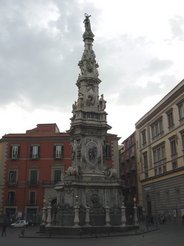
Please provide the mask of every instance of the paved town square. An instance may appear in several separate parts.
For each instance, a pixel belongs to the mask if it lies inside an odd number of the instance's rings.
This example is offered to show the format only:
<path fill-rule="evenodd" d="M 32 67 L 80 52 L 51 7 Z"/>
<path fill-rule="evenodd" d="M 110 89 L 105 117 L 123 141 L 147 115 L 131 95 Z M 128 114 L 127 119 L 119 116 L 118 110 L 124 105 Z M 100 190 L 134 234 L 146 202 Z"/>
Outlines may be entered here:
<path fill-rule="evenodd" d="M 62 245 L 69 246 L 73 246 L 71 245 L 80 246 L 86 245 L 91 246 L 104 246 L 102 245 L 108 246 L 112 245 L 117 246 L 123 245 L 124 246 L 147 246 L 145 245 L 153 246 L 151 245 L 158 246 L 183 246 L 184 240 L 184 226 L 180 223 L 172 223 L 165 224 L 160 226 L 160 229 L 150 232 L 137 235 L 123 236 L 112 236 L 96 237 L 82 238 L 84 237 L 78 238 L 61 238 L 55 237 L 47 238 L 42 235 L 41 237 L 37 232 L 38 228 L 34 227 L 28 227 L 26 230 L 24 239 L 19 237 L 20 229 L 16 229 L 8 228 L 6 237 L 0 237 L 0 245 L 13 246 L 24 246 L 22 245 L 31 246 L 38 246 L 36 245 L 43 246 L 41 245 L 48 246 Z"/>

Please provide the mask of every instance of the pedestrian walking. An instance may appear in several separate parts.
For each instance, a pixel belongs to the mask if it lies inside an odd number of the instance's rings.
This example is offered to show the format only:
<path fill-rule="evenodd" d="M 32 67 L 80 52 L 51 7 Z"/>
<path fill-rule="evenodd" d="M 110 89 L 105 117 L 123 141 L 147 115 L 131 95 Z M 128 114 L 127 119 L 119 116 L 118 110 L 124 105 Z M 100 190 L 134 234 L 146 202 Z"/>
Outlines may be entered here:
<path fill-rule="evenodd" d="M 6 231 L 6 224 L 4 222 L 2 226 L 2 231 L 1 236 L 4 237 L 2 236 L 7 236 Z"/>
<path fill-rule="evenodd" d="M 25 233 L 25 228 L 24 226 L 21 230 L 20 235 L 20 237 L 24 237 Z"/>

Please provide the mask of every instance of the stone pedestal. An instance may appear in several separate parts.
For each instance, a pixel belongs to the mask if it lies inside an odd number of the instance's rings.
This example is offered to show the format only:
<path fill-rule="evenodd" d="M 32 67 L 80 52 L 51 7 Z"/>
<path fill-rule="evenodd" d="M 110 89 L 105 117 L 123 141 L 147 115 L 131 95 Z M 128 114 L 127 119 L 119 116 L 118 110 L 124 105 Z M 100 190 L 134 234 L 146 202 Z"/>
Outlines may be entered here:
<path fill-rule="evenodd" d="M 122 227 L 126 226 L 126 220 L 125 209 L 126 209 L 124 205 L 124 203 L 123 201 L 121 208 L 121 226 L 124 226 Z"/>
<path fill-rule="evenodd" d="M 138 221 L 137 212 L 137 207 L 135 201 L 134 203 L 134 224 L 137 225 L 138 225 Z"/>
<path fill-rule="evenodd" d="M 105 208 L 105 218 L 106 226 L 110 226 L 110 208 L 111 207 L 107 206 Z"/>
<path fill-rule="evenodd" d="M 79 216 L 79 206 L 76 205 L 74 208 L 74 224 L 75 228 L 77 226 L 79 226 L 79 221 L 80 223 Z"/>
<path fill-rule="evenodd" d="M 86 206 L 85 220 L 85 226 L 90 226 L 90 207 L 88 206 Z"/>
<path fill-rule="evenodd" d="M 46 223 L 46 211 L 47 209 L 45 205 L 45 203 L 44 201 L 44 205 L 42 209 L 42 225 L 44 226 Z"/>
<path fill-rule="evenodd" d="M 47 221 L 46 219 L 47 225 L 45 226 L 50 227 L 51 225 L 52 220 L 51 217 L 51 211 L 52 207 L 51 206 L 51 202 L 49 202 L 49 204 L 47 208 Z"/>

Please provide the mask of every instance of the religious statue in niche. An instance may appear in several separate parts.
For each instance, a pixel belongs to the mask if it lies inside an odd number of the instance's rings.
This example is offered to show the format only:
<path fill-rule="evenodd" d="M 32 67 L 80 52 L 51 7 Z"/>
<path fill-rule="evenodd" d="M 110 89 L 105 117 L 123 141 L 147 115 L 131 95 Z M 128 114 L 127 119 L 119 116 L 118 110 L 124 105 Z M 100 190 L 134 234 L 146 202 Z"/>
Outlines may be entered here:
<path fill-rule="evenodd" d="M 93 72 L 93 65 L 94 67 L 92 59 L 90 57 L 87 61 L 86 59 L 86 67 L 88 72 L 91 73 Z"/>
<path fill-rule="evenodd" d="M 95 104 L 94 89 L 92 86 L 88 86 L 87 91 L 88 89 L 87 94 L 86 105 L 89 106 L 91 106 Z"/>
<path fill-rule="evenodd" d="M 89 163 L 94 164 L 97 162 L 98 158 L 97 159 L 98 155 L 98 149 L 97 144 L 93 141 L 91 141 L 87 143 L 86 148 L 86 158 Z"/>
<path fill-rule="evenodd" d="M 81 70 L 81 74 L 84 75 L 88 75 L 86 74 L 91 73 L 95 70 L 93 69 L 96 69 L 96 64 L 95 66 L 94 62 L 90 56 L 89 58 L 85 59 L 84 58 L 80 61 L 79 62 L 78 64 Z"/>
<path fill-rule="evenodd" d="M 83 102 L 83 94 L 81 93 L 79 94 L 78 103 L 78 107 L 79 109 L 83 107 L 84 103 Z"/>
<path fill-rule="evenodd" d="M 76 111 L 77 107 L 77 103 L 76 100 L 72 106 L 72 112 L 74 113 Z"/>
<path fill-rule="evenodd" d="M 102 93 L 100 100 L 99 98 L 99 110 L 103 111 L 104 109 L 105 111 L 106 105 L 106 100 L 105 102 L 104 98 Z"/>
<path fill-rule="evenodd" d="M 87 70 L 86 65 L 86 61 L 82 60 L 81 61 L 80 60 L 78 64 L 81 70 L 81 74 L 84 75 L 85 74 Z"/>
<path fill-rule="evenodd" d="M 99 197 L 97 193 L 93 193 L 91 196 L 91 200 L 93 208 L 97 208 L 100 207 L 100 201 Z"/>
<path fill-rule="evenodd" d="M 72 160 L 76 159 L 74 158 L 77 157 L 77 159 L 80 159 L 81 155 L 81 143 L 80 139 L 76 139 L 78 140 L 74 140 L 72 146 Z"/>
<path fill-rule="evenodd" d="M 97 152 L 97 147 L 93 147 L 89 149 L 88 152 L 89 161 L 93 162 L 96 158 Z"/>

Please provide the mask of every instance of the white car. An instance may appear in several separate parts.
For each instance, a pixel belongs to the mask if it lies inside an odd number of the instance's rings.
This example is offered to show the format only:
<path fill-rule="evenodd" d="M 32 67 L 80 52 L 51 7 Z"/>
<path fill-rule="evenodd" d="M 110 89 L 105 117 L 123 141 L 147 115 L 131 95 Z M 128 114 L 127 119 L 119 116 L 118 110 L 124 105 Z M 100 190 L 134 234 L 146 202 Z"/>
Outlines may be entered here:
<path fill-rule="evenodd" d="M 26 220 L 19 220 L 11 224 L 11 226 L 17 228 L 24 227 L 28 225 L 28 221 L 27 223 Z"/>

